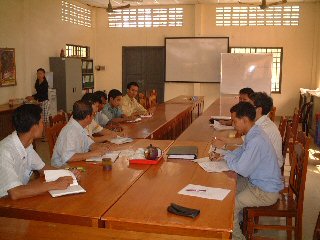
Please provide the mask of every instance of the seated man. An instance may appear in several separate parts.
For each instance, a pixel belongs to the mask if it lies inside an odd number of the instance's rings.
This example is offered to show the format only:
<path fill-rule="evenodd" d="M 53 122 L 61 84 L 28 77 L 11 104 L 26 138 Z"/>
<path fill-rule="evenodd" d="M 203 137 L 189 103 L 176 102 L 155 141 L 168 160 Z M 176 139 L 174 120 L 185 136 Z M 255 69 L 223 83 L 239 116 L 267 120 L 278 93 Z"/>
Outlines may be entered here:
<path fill-rule="evenodd" d="M 281 174 L 277 159 L 277 156 L 269 138 L 261 128 L 254 123 L 256 112 L 254 107 L 252 104 L 245 102 L 241 102 L 231 108 L 232 120 L 237 131 L 246 135 L 244 143 L 240 148 L 228 153 L 223 157 L 230 169 L 238 173 L 237 190 L 234 217 L 233 239 L 245 239 L 239 227 L 239 221 L 241 218 L 239 215 L 244 207 L 263 206 L 268 206 L 276 203 L 279 196 L 279 191 L 283 190 L 283 183 L 281 179 Z M 222 160 L 222 158 L 220 157 L 212 160 Z"/>
<path fill-rule="evenodd" d="M 80 100 L 74 103 L 73 108 L 73 115 L 70 119 L 66 126 L 62 129 L 59 135 L 54 148 L 51 163 L 54 166 L 62 166 L 68 162 L 77 161 L 81 161 L 93 157 L 97 157 L 101 156 L 106 153 L 108 149 L 107 145 L 103 144 L 95 143 L 88 135 L 86 128 L 91 122 L 93 118 L 93 112 L 91 104 L 85 101 Z"/>
<path fill-rule="evenodd" d="M 62 177 L 52 182 L 46 182 L 35 180 L 29 181 L 33 170 L 39 171 L 42 176 L 43 174 L 43 170 L 52 169 L 50 166 L 45 166 L 45 164 L 40 158 L 33 148 L 32 142 L 36 139 L 42 137 L 42 135 L 44 124 L 41 115 L 42 109 L 37 105 L 27 104 L 21 106 L 16 109 L 13 115 L 13 124 L 16 130 L 0 142 L 0 197 L 8 196 L 12 199 L 17 199 L 30 197 L 44 193 L 50 190 L 62 190 L 67 188 L 73 181 L 72 177 Z"/>
<path fill-rule="evenodd" d="M 102 110 L 107 103 L 107 94 L 105 92 L 101 91 L 97 91 L 94 93 L 96 98 L 100 99 L 98 107 L 98 110 L 95 116 L 95 120 L 97 123 L 103 127 L 105 127 L 108 123 L 110 120 L 106 115 L 102 113 Z"/>
<path fill-rule="evenodd" d="M 105 129 L 96 122 L 93 118 L 92 121 L 86 128 L 88 132 L 88 134 L 94 142 L 99 143 L 109 141 L 113 138 L 117 137 L 117 134 L 111 130 Z M 98 110 L 99 103 L 101 100 L 93 93 L 86 93 L 82 98 L 81 100 L 86 101 L 92 104 L 93 114 L 93 116 L 95 116 Z M 92 135 L 96 134 L 95 135 L 95 136 Z"/>
<path fill-rule="evenodd" d="M 238 97 L 239 95 L 239 102 L 249 102 L 250 100 L 249 96 L 255 92 L 250 88 L 248 87 L 246 88 L 244 88 L 240 89 L 239 93 Z M 232 125 L 232 121 L 230 120 L 220 120 L 219 122 L 224 125 L 230 126 Z"/>
<path fill-rule="evenodd" d="M 279 167 L 281 168 L 283 164 L 282 145 L 282 139 L 278 128 L 272 120 L 268 117 L 268 113 L 272 110 L 273 106 L 273 102 L 272 98 L 265 93 L 259 92 L 250 95 L 250 101 L 256 109 L 256 113 L 255 124 L 261 127 L 263 131 L 267 134 L 275 150 L 277 156 Z M 217 137 L 213 143 L 216 147 L 226 144 L 242 144 L 245 138 L 241 137 L 235 138 Z"/>
<path fill-rule="evenodd" d="M 127 94 L 123 97 L 122 102 L 122 110 L 124 114 L 128 116 L 132 116 L 147 115 L 148 113 L 148 111 L 140 104 L 139 104 L 135 98 L 137 96 L 139 88 L 138 84 L 135 82 L 129 82 L 127 86 Z"/>
<path fill-rule="evenodd" d="M 108 102 L 104 107 L 102 111 L 108 118 L 114 122 L 119 123 L 134 119 L 131 117 L 129 117 L 123 113 L 121 109 L 122 101 L 122 94 L 119 90 L 115 89 L 113 89 L 109 92 L 108 97 Z"/>

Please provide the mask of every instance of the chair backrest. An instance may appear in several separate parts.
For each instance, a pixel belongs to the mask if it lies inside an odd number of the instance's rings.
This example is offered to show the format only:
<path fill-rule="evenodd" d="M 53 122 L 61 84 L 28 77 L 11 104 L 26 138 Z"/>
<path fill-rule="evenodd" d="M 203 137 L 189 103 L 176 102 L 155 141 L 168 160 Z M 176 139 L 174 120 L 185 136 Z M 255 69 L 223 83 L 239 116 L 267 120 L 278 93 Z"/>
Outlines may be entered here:
<path fill-rule="evenodd" d="M 149 97 L 149 106 L 150 108 L 156 106 L 157 104 L 157 91 L 154 89 L 153 89 L 150 94 Z"/>
<path fill-rule="evenodd" d="M 288 120 L 286 117 L 282 116 L 281 117 L 279 125 L 279 131 L 283 142 L 283 140 L 284 140 L 286 128 Z"/>
<path fill-rule="evenodd" d="M 276 107 L 273 107 L 271 111 L 270 111 L 268 115 L 270 119 L 274 122 L 275 121 Z"/>
<path fill-rule="evenodd" d="M 138 101 L 143 107 L 147 109 L 147 99 L 145 94 L 141 92 L 138 94 Z"/>
<path fill-rule="evenodd" d="M 60 132 L 61 132 L 62 128 L 67 124 L 65 123 L 58 123 L 54 125 L 54 126 L 46 128 L 46 134 L 48 141 L 49 148 L 50 152 L 50 158 L 51 158 L 55 144 Z"/>
<path fill-rule="evenodd" d="M 292 155 L 293 159 L 293 162 L 291 168 L 289 183 L 289 194 L 290 194 L 296 197 L 295 198 L 297 205 L 297 207 L 298 217 L 300 221 L 302 218 L 303 206 L 304 196 L 305 184 L 306 180 L 307 168 L 309 156 L 310 138 L 308 137 L 303 133 L 305 138 L 301 141 L 305 142 L 305 145 L 303 145 L 299 142 L 295 142 Z"/>
<path fill-rule="evenodd" d="M 294 143 L 296 139 L 296 135 L 298 130 L 300 115 L 299 117 L 299 112 L 296 108 L 295 110 L 292 118 L 291 127 L 291 136 L 293 140 Z"/>
<path fill-rule="evenodd" d="M 290 138 L 292 134 L 292 129 L 291 124 L 287 123 L 285 130 L 284 137 L 282 143 L 282 153 L 284 160 L 286 157 L 286 156 L 289 146 Z"/>
<path fill-rule="evenodd" d="M 65 123 L 67 122 L 66 115 L 64 112 L 62 112 L 54 116 L 50 116 L 49 119 L 50 125 L 51 127 L 56 124 L 59 123 Z"/>

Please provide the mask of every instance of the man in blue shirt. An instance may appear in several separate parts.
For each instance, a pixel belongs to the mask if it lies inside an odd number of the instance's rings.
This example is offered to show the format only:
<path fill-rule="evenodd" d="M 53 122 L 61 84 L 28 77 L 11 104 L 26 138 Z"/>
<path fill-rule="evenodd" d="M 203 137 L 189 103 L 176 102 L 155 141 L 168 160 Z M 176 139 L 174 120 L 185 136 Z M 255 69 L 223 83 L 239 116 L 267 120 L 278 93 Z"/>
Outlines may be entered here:
<path fill-rule="evenodd" d="M 113 89 L 109 92 L 108 97 L 108 102 L 104 107 L 102 110 L 102 113 L 105 114 L 108 118 L 110 120 L 113 122 L 118 122 L 118 123 L 127 121 L 132 119 L 124 114 L 121 108 L 122 100 L 122 94 L 119 90 L 115 89 Z"/>
<path fill-rule="evenodd" d="M 269 206 L 275 203 L 279 197 L 279 193 L 283 188 L 283 183 L 281 179 L 281 173 L 278 165 L 277 156 L 268 136 L 266 134 L 259 126 L 255 125 L 256 112 L 254 106 L 247 102 L 241 102 L 233 106 L 230 111 L 233 123 L 238 132 L 246 135 L 243 145 L 237 149 L 225 155 L 224 159 L 227 163 L 229 168 L 238 174 L 236 199 L 234 215 L 234 220 L 233 239 L 245 239 L 240 229 L 239 222 L 240 216 L 244 207 L 263 206 Z"/>

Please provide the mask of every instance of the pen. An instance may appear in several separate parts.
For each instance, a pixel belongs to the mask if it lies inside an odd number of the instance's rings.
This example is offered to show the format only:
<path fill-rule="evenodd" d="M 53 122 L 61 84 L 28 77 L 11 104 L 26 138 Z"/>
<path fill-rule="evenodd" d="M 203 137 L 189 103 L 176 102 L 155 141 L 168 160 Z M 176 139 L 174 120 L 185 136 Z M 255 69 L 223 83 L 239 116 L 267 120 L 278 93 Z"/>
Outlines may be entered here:
<path fill-rule="evenodd" d="M 186 189 L 186 191 L 190 191 L 199 192 L 206 192 L 206 190 L 204 189 Z"/>

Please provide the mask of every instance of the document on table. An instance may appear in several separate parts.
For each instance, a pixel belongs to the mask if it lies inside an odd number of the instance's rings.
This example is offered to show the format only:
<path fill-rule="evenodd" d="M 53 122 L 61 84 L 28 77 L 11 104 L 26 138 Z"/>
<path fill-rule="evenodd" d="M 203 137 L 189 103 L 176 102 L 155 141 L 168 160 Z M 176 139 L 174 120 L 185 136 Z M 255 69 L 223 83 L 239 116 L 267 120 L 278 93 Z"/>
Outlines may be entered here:
<path fill-rule="evenodd" d="M 222 161 L 217 161 L 201 162 L 197 163 L 207 172 L 219 172 L 228 171 L 230 170 L 227 164 L 224 160 L 220 160 Z"/>
<path fill-rule="evenodd" d="M 209 199 L 215 200 L 219 200 L 221 201 L 229 194 L 230 190 L 228 189 L 215 188 L 198 185 L 190 184 L 188 184 L 188 185 L 178 192 L 178 194 L 186 195 L 191 196 Z"/>
<path fill-rule="evenodd" d="M 110 158 L 112 162 L 115 162 L 119 156 L 119 155 L 121 151 L 113 151 L 109 152 L 100 157 L 93 157 L 85 160 L 88 162 L 102 162 L 102 159 L 105 158 Z"/>
<path fill-rule="evenodd" d="M 218 121 L 214 121 L 214 124 L 210 124 L 210 126 L 212 126 L 217 130 L 219 131 L 224 130 L 234 130 L 234 127 L 232 126 L 228 126 L 220 124 Z"/>
<path fill-rule="evenodd" d="M 118 144 L 122 144 L 130 142 L 131 142 L 134 140 L 131 138 L 118 136 L 117 138 L 114 138 L 110 140 L 111 143 Z"/>
<path fill-rule="evenodd" d="M 142 115 L 139 117 L 144 118 L 150 118 L 154 115 L 152 114 L 148 114 L 150 115 Z"/>
<path fill-rule="evenodd" d="M 220 120 L 231 120 L 231 117 L 229 116 L 211 116 L 211 119 Z"/>
<path fill-rule="evenodd" d="M 49 193 L 50 193 L 52 197 L 56 197 L 66 195 L 80 193 L 86 192 L 78 183 L 76 178 L 72 172 L 68 170 L 60 169 L 58 170 L 44 170 L 45 178 L 46 182 L 49 182 L 54 181 L 61 177 L 70 176 L 73 178 L 73 183 L 67 188 L 63 190 L 50 190 Z"/>
<path fill-rule="evenodd" d="M 137 118 L 133 120 L 129 120 L 126 122 L 131 123 L 138 122 L 142 120 L 140 117 L 138 118 Z"/>

